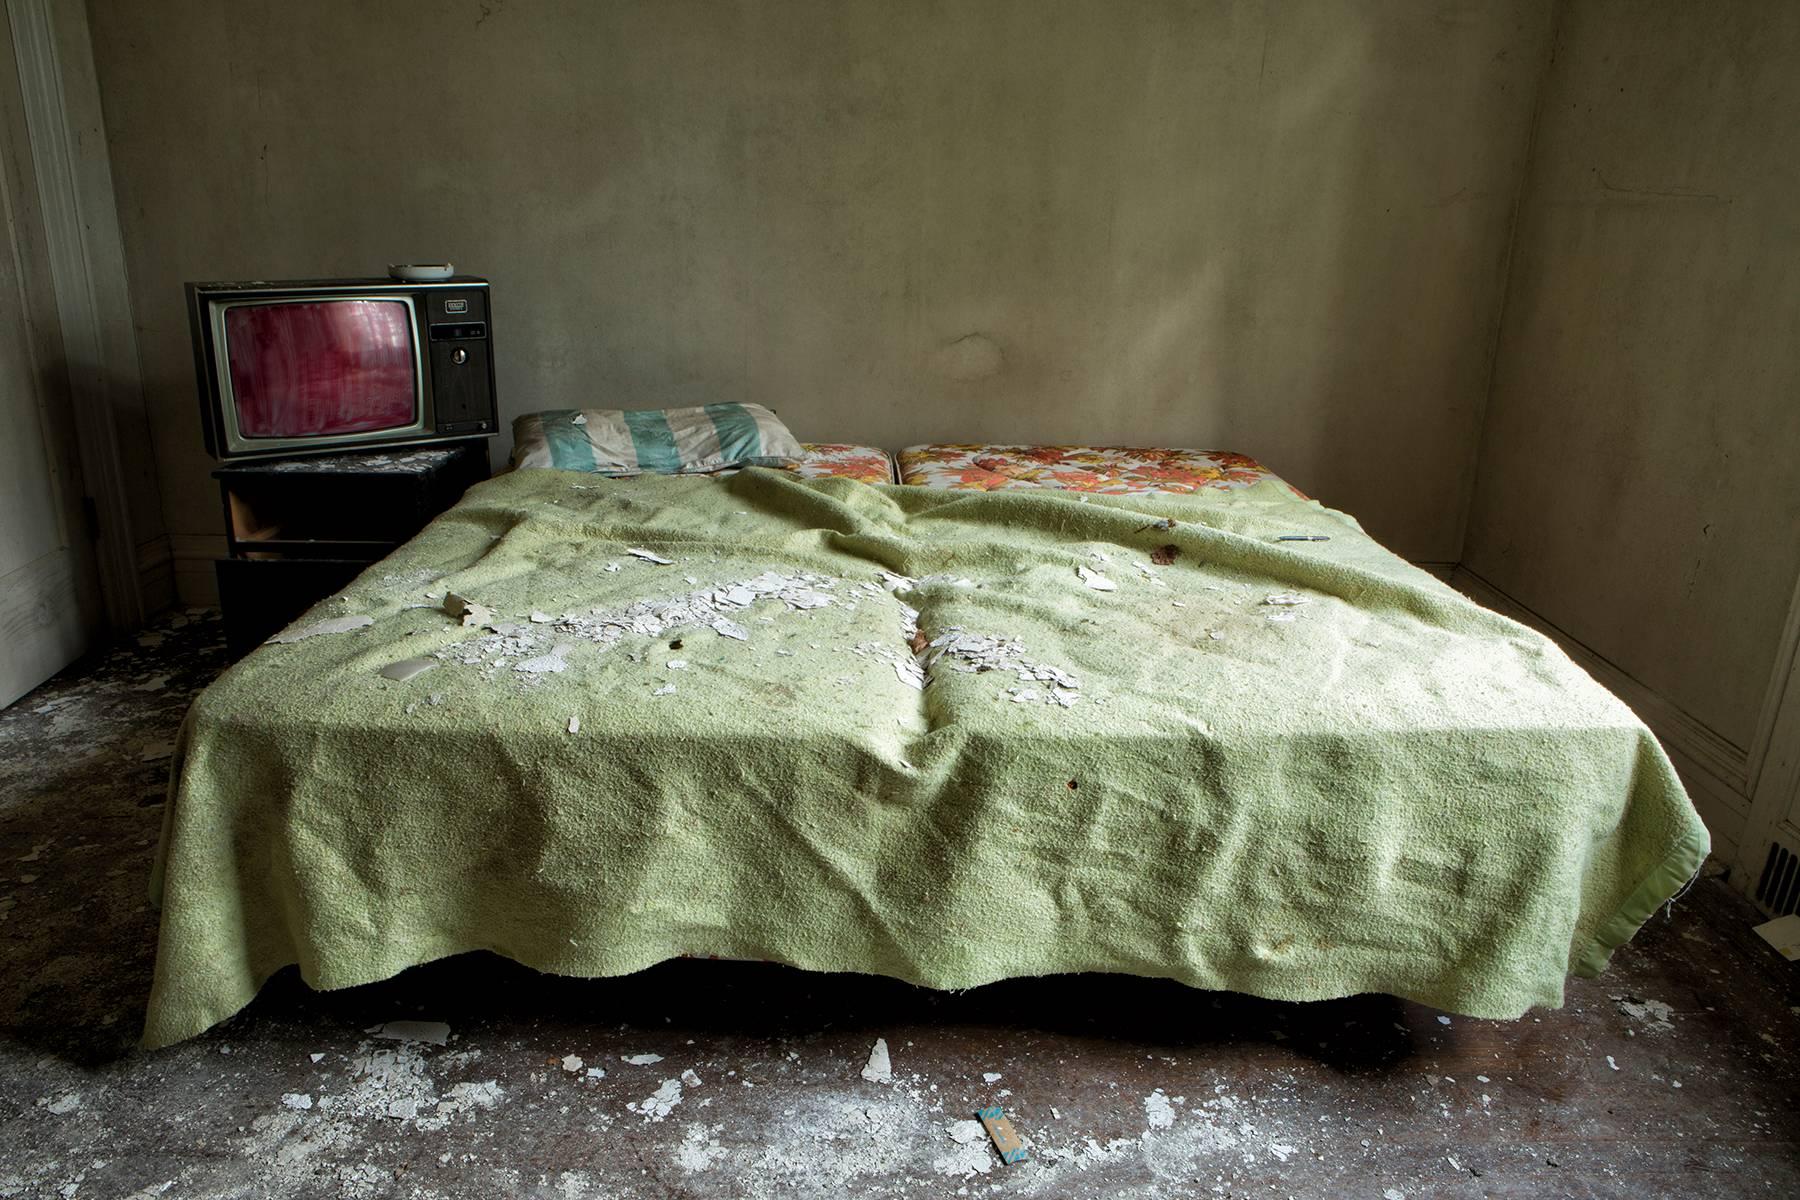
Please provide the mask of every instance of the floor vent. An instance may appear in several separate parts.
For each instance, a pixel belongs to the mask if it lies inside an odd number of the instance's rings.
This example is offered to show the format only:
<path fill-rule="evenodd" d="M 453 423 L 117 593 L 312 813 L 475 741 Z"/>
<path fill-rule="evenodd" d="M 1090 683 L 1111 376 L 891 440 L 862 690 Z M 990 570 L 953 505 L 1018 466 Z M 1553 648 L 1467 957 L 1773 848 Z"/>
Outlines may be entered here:
<path fill-rule="evenodd" d="M 1771 842 L 1767 859 L 1755 891 L 1755 900 L 1770 916 L 1782 916 L 1800 910 L 1800 853 L 1779 841 Z"/>

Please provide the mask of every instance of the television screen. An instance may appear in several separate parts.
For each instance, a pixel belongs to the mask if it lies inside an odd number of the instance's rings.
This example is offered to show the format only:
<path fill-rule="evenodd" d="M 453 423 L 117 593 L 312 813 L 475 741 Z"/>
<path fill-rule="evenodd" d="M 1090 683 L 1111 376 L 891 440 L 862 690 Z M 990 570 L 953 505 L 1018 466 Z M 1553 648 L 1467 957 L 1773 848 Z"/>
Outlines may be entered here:
<path fill-rule="evenodd" d="M 408 427 L 419 420 L 417 367 L 411 309 L 404 300 L 351 298 L 232 305 L 224 312 L 225 350 L 238 433 L 245 438 L 321 437 Z"/>

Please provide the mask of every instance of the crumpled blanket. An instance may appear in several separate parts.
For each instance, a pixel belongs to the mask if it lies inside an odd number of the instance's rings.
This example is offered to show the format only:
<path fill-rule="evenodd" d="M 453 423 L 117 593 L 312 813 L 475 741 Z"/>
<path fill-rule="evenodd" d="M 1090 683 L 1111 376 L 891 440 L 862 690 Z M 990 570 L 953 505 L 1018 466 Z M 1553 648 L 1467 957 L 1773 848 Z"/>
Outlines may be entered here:
<path fill-rule="evenodd" d="M 1379 991 L 1484 1018 L 1560 1003 L 1567 973 L 1592 974 L 1699 866 L 1709 841 L 1662 750 L 1634 715 L 1540 635 L 1480 607 L 1379 547 L 1352 519 L 1272 483 L 1193 496 L 946 492 L 749 470 L 728 479 L 647 477 L 623 482 L 555 471 L 520 471 L 483 484 L 404 547 L 223 675 L 196 700 L 180 736 L 152 890 L 163 914 L 145 1043 L 174 1043 L 233 1014 L 288 963 L 320 989 L 362 984 L 442 956 L 482 948 L 566 976 L 616 976 L 683 953 L 775 960 L 814 970 L 875 972 L 942 989 L 1055 972 L 1113 970 L 1297 1001 Z"/>

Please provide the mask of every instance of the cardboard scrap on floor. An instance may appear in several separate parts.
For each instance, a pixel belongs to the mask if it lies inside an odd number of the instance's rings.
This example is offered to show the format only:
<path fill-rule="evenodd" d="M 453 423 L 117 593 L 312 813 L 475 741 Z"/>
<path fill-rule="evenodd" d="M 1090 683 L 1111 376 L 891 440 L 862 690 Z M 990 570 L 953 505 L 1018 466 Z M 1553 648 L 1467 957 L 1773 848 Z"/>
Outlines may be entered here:
<path fill-rule="evenodd" d="M 1015 1164 L 1028 1159 L 1028 1152 L 1022 1139 L 1000 1107 L 992 1106 L 981 1110 L 976 1114 L 1005 1164 Z"/>
<path fill-rule="evenodd" d="M 1800 961 L 1800 914 L 1788 914 L 1754 927 L 1753 931 L 1789 961 Z"/>

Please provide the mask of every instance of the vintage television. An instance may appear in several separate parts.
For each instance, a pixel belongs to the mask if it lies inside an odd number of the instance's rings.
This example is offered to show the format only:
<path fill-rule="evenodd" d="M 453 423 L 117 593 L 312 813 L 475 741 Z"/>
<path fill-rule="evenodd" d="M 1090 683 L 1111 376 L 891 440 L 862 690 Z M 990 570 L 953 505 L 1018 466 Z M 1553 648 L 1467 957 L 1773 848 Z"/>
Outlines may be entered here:
<path fill-rule="evenodd" d="M 232 460 L 492 436 L 497 430 L 488 281 L 480 278 L 456 276 L 435 282 L 398 282 L 388 279 L 190 283 L 186 286 L 202 417 L 208 450 L 218 459 Z"/>

